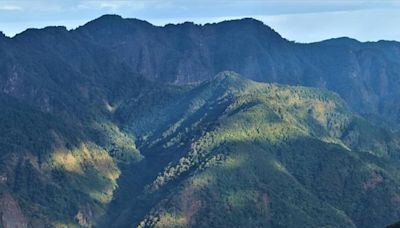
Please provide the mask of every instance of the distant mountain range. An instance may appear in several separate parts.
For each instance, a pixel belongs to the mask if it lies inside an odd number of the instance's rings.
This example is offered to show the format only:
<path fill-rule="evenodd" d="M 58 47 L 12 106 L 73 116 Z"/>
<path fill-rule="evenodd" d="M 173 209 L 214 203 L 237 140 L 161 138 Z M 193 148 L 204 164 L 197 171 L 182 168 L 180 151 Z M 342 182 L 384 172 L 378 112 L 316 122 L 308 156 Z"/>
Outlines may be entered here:
<path fill-rule="evenodd" d="M 398 131 L 400 111 L 400 43 L 392 41 L 360 42 L 346 37 L 306 44 L 288 41 L 262 22 L 250 18 L 203 25 L 188 23 L 158 27 L 137 19 L 124 19 L 116 15 L 105 15 L 69 32 L 65 27 L 47 27 L 43 29 L 29 29 L 11 38 L 0 34 L 0 202 L 1 226 L 6 227 L 310 227 L 382 227 L 400 220 L 400 138 Z"/>
<path fill-rule="evenodd" d="M 62 80 L 73 80 L 77 76 L 79 80 L 90 79 L 96 75 L 119 77 L 125 74 L 140 76 L 153 81 L 180 85 L 208 80 L 221 71 L 232 70 L 250 79 L 263 82 L 275 82 L 284 84 L 309 86 L 328 89 L 339 93 L 355 111 L 377 115 L 391 121 L 399 122 L 399 105 L 396 98 L 399 96 L 400 46 L 398 42 L 386 41 L 362 43 L 348 38 L 341 38 L 308 44 L 301 44 L 288 41 L 263 23 L 253 19 L 234 20 L 214 24 L 198 25 L 187 23 L 158 27 L 137 19 L 125 19 L 115 15 L 105 15 L 75 30 L 68 31 L 63 27 L 49 27 L 42 29 L 29 29 L 11 39 L 3 37 L 0 44 L 2 49 L 1 60 L 2 80 L 11 80 L 4 75 L 27 74 L 33 77 L 37 74 L 45 75 L 55 82 Z M 1 86 L 3 91 L 10 93 L 10 82 Z M 24 67 L 22 72 L 18 66 L 34 65 L 29 69 Z M 39 63 L 45 68 L 33 67 Z"/>

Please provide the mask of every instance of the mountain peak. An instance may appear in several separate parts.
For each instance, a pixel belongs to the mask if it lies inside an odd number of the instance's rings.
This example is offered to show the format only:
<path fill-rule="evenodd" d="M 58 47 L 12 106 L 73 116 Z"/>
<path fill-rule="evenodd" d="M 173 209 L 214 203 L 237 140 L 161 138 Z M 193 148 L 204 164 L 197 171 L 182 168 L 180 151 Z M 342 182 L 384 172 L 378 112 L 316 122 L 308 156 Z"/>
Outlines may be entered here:
<path fill-rule="evenodd" d="M 243 22 L 251 24 L 265 26 L 270 27 L 266 25 L 262 22 L 263 21 L 254 18 L 248 17 L 244 17 L 246 18 L 238 19 L 235 21 Z"/>
<path fill-rule="evenodd" d="M 4 39 L 8 37 L 1 31 L 0 32 L 0 39 Z"/>
<path fill-rule="evenodd" d="M 241 80 L 245 80 L 241 75 L 233 71 L 222 71 L 215 76 L 215 80 L 220 81 L 226 80 L 233 81 Z"/>
<path fill-rule="evenodd" d="M 218 24 L 246 24 L 256 26 L 262 26 L 269 27 L 261 21 L 254 18 L 248 17 L 245 18 L 237 19 L 226 20 L 221 22 L 215 23 Z"/>
<path fill-rule="evenodd" d="M 118 23 L 118 24 L 124 22 L 124 18 L 121 17 L 121 16 L 114 14 L 105 14 L 107 15 L 103 15 L 93 20 L 88 22 L 82 26 L 78 27 L 78 29 L 85 27 L 98 26 L 102 26 L 110 25 L 112 26 Z"/>
<path fill-rule="evenodd" d="M 103 15 L 98 18 L 93 20 L 94 21 L 111 21 L 124 20 L 124 18 L 122 18 L 122 16 L 115 14 L 106 14 L 104 15 Z"/>
<path fill-rule="evenodd" d="M 140 27 L 145 28 L 152 27 L 153 25 L 146 21 L 137 19 L 135 18 L 124 18 L 118 15 L 114 14 L 107 14 L 100 17 L 89 22 L 84 25 L 77 28 L 77 31 L 82 31 L 86 30 L 91 32 L 95 32 L 104 31 L 108 33 L 118 31 L 122 33 L 123 33 L 127 32 L 136 27 Z"/>
<path fill-rule="evenodd" d="M 322 41 L 322 43 L 325 43 L 337 45 L 359 45 L 361 42 L 355 39 L 347 37 L 337 37 L 339 38 L 334 38 Z"/>
<path fill-rule="evenodd" d="M 36 37 L 36 36 L 41 37 L 44 35 L 57 35 L 62 34 L 69 31 L 67 29 L 65 26 L 47 26 L 47 27 L 39 29 L 40 28 L 29 28 L 24 31 L 20 33 L 15 36 L 17 38 L 28 38 L 28 39 Z"/>
<path fill-rule="evenodd" d="M 42 30 L 50 33 L 59 32 L 64 32 L 68 31 L 66 27 L 64 26 L 48 26 L 42 29 Z"/>
<path fill-rule="evenodd" d="M 228 90 L 232 89 L 239 90 L 243 90 L 247 86 L 250 81 L 239 74 L 233 71 L 224 71 L 217 74 L 214 79 L 211 80 L 210 83 L 211 84 L 218 88 L 223 90 L 228 89 Z"/>
<path fill-rule="evenodd" d="M 87 23 L 88 24 L 104 24 L 127 23 L 138 23 L 152 25 L 152 24 L 144 20 L 142 20 L 135 18 L 123 18 L 122 16 L 115 14 L 105 14 Z"/>
<path fill-rule="evenodd" d="M 256 33 L 262 35 L 270 40 L 282 41 L 286 40 L 277 32 L 269 26 L 265 24 L 261 21 L 253 18 L 243 18 L 241 19 L 227 20 L 214 24 L 210 24 L 213 25 L 217 26 L 220 28 L 224 30 L 228 30 L 227 32 L 240 30 L 241 32 L 254 34 Z"/>

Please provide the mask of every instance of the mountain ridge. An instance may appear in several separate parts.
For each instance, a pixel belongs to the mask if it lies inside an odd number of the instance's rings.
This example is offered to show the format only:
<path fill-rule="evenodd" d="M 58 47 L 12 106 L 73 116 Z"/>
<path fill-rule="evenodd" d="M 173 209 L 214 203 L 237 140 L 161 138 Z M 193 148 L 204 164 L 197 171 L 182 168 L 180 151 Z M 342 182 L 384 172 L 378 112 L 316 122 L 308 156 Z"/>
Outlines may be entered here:
<path fill-rule="evenodd" d="M 62 27 L 51 27 L 43 29 L 31 29 L 12 38 L 3 39 L 1 50 L 6 50 L 7 55 L 0 56 L 3 62 L 13 62 L 21 67 L 29 65 L 46 65 L 49 70 L 57 75 L 60 71 L 57 67 L 81 76 L 95 77 L 94 74 L 111 75 L 119 78 L 122 73 L 143 77 L 150 80 L 168 84 L 182 85 L 202 82 L 224 70 L 231 70 L 257 81 L 325 88 L 339 93 L 354 111 L 365 114 L 371 114 L 394 123 L 400 121 L 396 98 L 400 90 L 399 71 L 400 43 L 391 41 L 361 42 L 348 38 L 340 38 L 306 44 L 292 42 L 285 39 L 272 29 L 260 21 L 253 19 L 234 20 L 204 25 L 186 24 L 155 26 L 147 22 L 136 19 L 125 19 L 116 15 L 105 15 L 73 30 L 66 30 Z M 34 74 L 39 70 L 32 66 L 27 74 Z M 31 50 L 20 58 L 20 49 Z M 47 54 L 41 54 L 43 50 L 47 50 Z M 13 74 L 8 71 L 5 75 Z"/>
<path fill-rule="evenodd" d="M 248 21 L 251 22 L 256 22 L 257 24 L 261 24 L 265 26 L 275 33 L 278 33 L 274 29 L 258 19 L 250 17 L 245 17 L 238 19 L 230 19 L 217 22 L 196 23 L 189 21 L 182 22 L 176 23 L 168 23 L 164 25 L 155 25 L 145 20 L 142 20 L 138 18 L 123 17 L 117 14 L 105 14 L 84 24 L 72 29 L 66 29 L 70 32 L 77 30 L 82 27 L 85 27 L 87 24 L 95 22 L 102 21 L 106 22 L 110 20 L 117 21 L 133 21 L 149 25 L 153 27 L 165 28 L 166 27 L 175 27 L 186 23 L 191 24 L 198 27 L 202 27 L 212 25 L 216 25 L 226 23 L 232 23 Z M 360 41 L 354 38 L 346 36 L 341 36 L 343 37 L 330 38 L 318 41 L 307 42 L 287 41 L 302 44 L 310 44 L 324 42 L 334 40 L 341 40 L 345 39 L 348 40 L 352 40 L 358 43 L 370 43 L 387 42 L 400 43 L 396 40 L 385 40 L 385 39 L 374 41 Z M 1 35 L 6 37 L 12 39 L 17 35 L 23 33 L 27 30 L 43 30 L 54 27 L 67 28 L 62 25 L 50 25 L 42 28 L 29 28 L 11 37 L 6 35 L 4 32 L 0 31 Z"/>

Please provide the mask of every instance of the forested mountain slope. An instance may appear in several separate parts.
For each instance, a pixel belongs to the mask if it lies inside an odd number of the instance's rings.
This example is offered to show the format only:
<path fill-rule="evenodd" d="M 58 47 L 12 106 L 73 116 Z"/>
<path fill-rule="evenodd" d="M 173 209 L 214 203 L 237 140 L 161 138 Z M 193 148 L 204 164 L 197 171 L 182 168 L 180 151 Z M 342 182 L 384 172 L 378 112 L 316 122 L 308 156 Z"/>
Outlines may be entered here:
<path fill-rule="evenodd" d="M 266 25 L 251 18 L 201 26 L 190 23 L 157 27 L 143 21 L 107 15 L 69 32 L 63 27 L 48 27 L 44 29 L 30 29 L 12 38 L 0 35 L 0 210 L 2 226 L 59 227 L 95 226 L 99 227 L 170 226 L 215 227 L 227 226 L 288 227 L 303 223 L 305 227 L 382 227 L 400 219 L 399 165 L 400 159 L 400 140 L 397 129 L 399 107 L 397 99 L 399 88 L 399 46 L 397 42 L 362 43 L 346 38 L 336 39 L 310 44 L 288 42 Z"/>
<path fill-rule="evenodd" d="M 224 70 L 232 70 L 256 81 L 271 82 L 294 85 L 301 85 L 324 88 L 337 92 L 343 97 L 354 111 L 376 115 L 398 123 L 399 113 L 397 97 L 399 96 L 400 46 L 398 42 L 384 41 L 363 43 L 347 38 L 342 38 L 307 44 L 302 44 L 288 41 L 262 22 L 250 18 L 203 25 L 188 23 L 158 27 L 137 19 L 124 19 L 116 15 L 105 15 L 74 30 L 69 31 L 62 27 L 49 27 L 42 29 L 30 29 L 12 38 L 0 37 L 0 48 L 1 90 L 6 93 L 18 96 L 28 96 L 29 90 L 24 90 L 24 85 L 39 77 L 46 81 L 51 80 L 56 83 L 63 83 L 78 80 L 85 80 L 87 86 L 98 80 L 112 82 L 135 74 L 154 81 L 173 84 L 184 84 L 203 81 Z M 84 93 L 84 85 L 79 92 Z"/>
<path fill-rule="evenodd" d="M 300 223 L 307 227 L 331 226 L 336 227 L 381 227 L 395 220 L 399 215 L 398 191 L 399 175 L 397 168 L 399 164 L 398 136 L 389 131 L 370 125 L 360 117 L 351 113 L 344 102 L 336 95 L 330 92 L 302 87 L 292 87 L 257 83 L 246 80 L 231 72 L 220 73 L 214 80 L 202 84 L 183 95 L 180 99 L 165 106 L 156 116 L 163 116 L 163 119 L 137 115 L 131 116 L 132 130 L 147 118 L 157 121 L 156 128 L 150 126 L 139 148 L 145 159 L 128 171 L 126 179 L 122 178 L 115 202 L 110 204 L 108 222 L 122 226 L 138 223 L 142 219 L 141 225 L 166 227 L 175 226 L 215 227 L 228 226 L 289 227 Z M 370 144 L 361 140 L 365 134 L 369 134 Z M 133 175 L 145 171 L 149 173 L 147 177 Z M 120 214 L 120 205 L 127 205 Z M 172 110 L 185 110 L 177 113 Z M 142 182 L 140 187 L 134 185 Z"/>
<path fill-rule="evenodd" d="M 395 132 L 372 124 L 350 111 L 337 94 L 316 89 L 257 83 L 247 80 L 232 72 L 224 72 L 211 80 L 191 87 L 168 87 L 137 79 L 143 85 L 135 95 L 130 95 L 109 107 L 76 105 L 80 110 L 71 109 L 67 117 L 62 113 L 44 113 L 36 106 L 29 106 L 5 95 L 1 99 L 3 110 L 1 115 L 2 189 L 3 200 L 11 198 L 16 202 L 20 212 L 3 218 L 3 223 L 15 220 L 37 227 L 48 225 L 88 226 L 96 224 L 101 227 L 150 226 L 237 226 L 248 224 L 256 226 L 286 227 L 300 222 L 312 227 L 326 225 L 337 227 L 351 226 L 378 227 L 394 222 L 399 217 L 399 172 L 399 137 Z M 92 118 L 83 118 L 87 111 Z"/>

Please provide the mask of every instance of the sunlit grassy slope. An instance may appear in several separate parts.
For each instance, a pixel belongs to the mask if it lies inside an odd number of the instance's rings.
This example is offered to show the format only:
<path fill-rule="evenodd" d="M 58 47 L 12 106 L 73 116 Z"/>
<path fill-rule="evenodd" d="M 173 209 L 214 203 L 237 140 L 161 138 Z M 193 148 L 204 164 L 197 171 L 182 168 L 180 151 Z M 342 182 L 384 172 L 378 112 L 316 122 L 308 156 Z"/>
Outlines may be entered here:
<path fill-rule="evenodd" d="M 0 104 L 2 108 L 0 115 L 0 147 L 1 154 L 0 175 L 7 180 L 0 182 L 0 195 L 11 193 L 18 201 L 31 226 L 38 227 L 45 225 L 55 226 L 63 224 L 78 225 L 76 217 L 79 212 L 92 214 L 82 219 L 83 223 L 89 224 L 104 212 L 104 205 L 110 201 L 120 172 L 117 164 L 141 159 L 134 145 L 133 141 L 117 130 L 118 128 L 111 124 L 98 124 L 87 122 L 77 122 L 48 113 L 44 113 L 31 106 L 21 103 L 17 100 L 7 96 L 0 96 Z"/>

